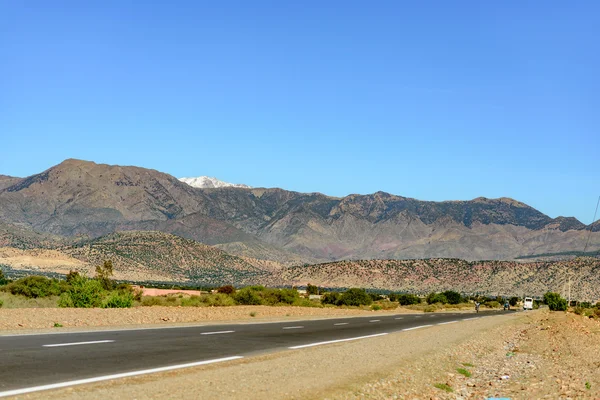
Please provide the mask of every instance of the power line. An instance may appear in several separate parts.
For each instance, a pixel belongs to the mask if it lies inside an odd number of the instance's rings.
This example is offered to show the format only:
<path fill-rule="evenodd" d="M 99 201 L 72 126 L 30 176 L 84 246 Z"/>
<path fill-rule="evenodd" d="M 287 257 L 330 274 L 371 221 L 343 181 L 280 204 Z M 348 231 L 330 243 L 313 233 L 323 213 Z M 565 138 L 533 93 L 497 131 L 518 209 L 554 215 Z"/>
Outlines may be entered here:
<path fill-rule="evenodd" d="M 586 244 L 584 248 L 584 253 L 585 253 L 589 244 L 589 243 L 593 229 L 593 225 L 596 220 L 597 210 L 598 212 L 598 207 L 600 204 L 600 196 L 599 196 L 596 208 L 593 219 L 592 223 L 590 226 L 590 230 Z"/>

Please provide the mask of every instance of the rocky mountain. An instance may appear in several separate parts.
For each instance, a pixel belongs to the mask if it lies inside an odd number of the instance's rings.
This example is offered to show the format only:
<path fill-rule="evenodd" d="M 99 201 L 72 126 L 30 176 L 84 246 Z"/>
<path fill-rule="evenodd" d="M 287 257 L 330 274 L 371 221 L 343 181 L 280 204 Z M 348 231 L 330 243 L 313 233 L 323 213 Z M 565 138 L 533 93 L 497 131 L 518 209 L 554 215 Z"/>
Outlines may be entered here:
<path fill-rule="evenodd" d="M 203 176 L 192 178 L 179 178 L 179 180 L 193 187 L 205 189 L 206 188 L 214 188 L 231 187 L 246 188 L 250 188 L 250 186 L 243 184 L 235 184 L 221 181 L 213 177 Z"/>
<path fill-rule="evenodd" d="M 204 243 L 217 246 L 239 256 L 277 261 L 289 265 L 345 259 L 397 259 L 450 257 L 470 260 L 489 259 L 512 259 L 518 256 L 582 250 L 588 235 L 585 225 L 573 218 L 551 218 L 523 203 L 507 198 L 493 199 L 479 198 L 468 201 L 429 202 L 379 192 L 369 195 L 350 195 L 343 198 L 336 198 L 317 193 L 300 193 L 278 189 L 228 187 L 198 189 L 162 172 L 136 167 L 113 166 L 78 160 L 68 160 L 43 172 L 26 178 L 12 180 L 11 184 L 0 190 L 0 220 L 38 231 L 65 236 L 94 238 L 115 232 L 137 230 L 166 232 Z M 600 249 L 600 232 L 593 232 L 588 249 Z"/>

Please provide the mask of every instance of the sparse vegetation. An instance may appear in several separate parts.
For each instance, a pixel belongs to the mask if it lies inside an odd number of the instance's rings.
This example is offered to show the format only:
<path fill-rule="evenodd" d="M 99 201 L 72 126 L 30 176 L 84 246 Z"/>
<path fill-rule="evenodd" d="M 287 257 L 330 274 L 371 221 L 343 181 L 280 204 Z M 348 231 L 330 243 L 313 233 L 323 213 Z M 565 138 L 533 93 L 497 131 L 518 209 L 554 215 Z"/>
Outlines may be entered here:
<path fill-rule="evenodd" d="M 448 385 L 444 383 L 438 383 L 434 384 L 434 387 L 439 388 L 437 389 L 443 390 L 450 393 L 451 392 L 453 392 L 453 389 Z"/>
<path fill-rule="evenodd" d="M 459 374 L 463 375 L 468 378 L 472 376 L 471 372 L 463 368 L 458 368 L 457 371 Z"/>
<path fill-rule="evenodd" d="M 63 327 L 63 325 L 57 322 L 55 322 L 53 326 L 53 327 L 58 328 Z"/>
<path fill-rule="evenodd" d="M 544 296 L 544 304 L 548 305 L 549 309 L 552 311 L 566 311 L 568 307 L 567 300 L 561 297 L 560 294 L 552 292 L 547 292 Z"/>

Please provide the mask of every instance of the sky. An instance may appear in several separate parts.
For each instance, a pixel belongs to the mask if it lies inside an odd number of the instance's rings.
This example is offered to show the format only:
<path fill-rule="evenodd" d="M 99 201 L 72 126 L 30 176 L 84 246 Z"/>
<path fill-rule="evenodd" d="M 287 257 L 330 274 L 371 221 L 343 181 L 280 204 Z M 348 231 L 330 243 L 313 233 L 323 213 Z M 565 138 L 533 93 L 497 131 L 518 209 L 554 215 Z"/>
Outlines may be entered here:
<path fill-rule="evenodd" d="M 44 1 L 0 1 L 0 174 L 22 177 L 38 173 L 68 158 L 157 169 L 177 177 L 206 175 L 259 187 L 278 187 L 303 192 L 319 192 L 334 196 L 382 191 L 423 200 L 466 200 L 478 197 L 510 197 L 528 204 L 550 216 L 572 216 L 591 224 L 600 190 L 600 1 L 388 1 L 368 2 L 353 0 L 261 1 Z"/>

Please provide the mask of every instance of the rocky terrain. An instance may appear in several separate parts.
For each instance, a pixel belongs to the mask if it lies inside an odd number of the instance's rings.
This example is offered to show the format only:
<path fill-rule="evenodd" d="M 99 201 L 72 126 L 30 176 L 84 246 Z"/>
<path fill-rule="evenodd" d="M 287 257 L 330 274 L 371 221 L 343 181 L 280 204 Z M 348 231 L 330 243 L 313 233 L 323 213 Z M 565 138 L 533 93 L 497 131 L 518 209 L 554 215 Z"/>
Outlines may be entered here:
<path fill-rule="evenodd" d="M 131 230 L 162 231 L 212 245 L 218 245 L 236 255 L 277 261 L 286 264 L 312 263 L 344 259 L 409 259 L 413 258 L 512 259 L 518 256 L 582 250 L 587 240 L 586 226 L 574 218 L 566 217 L 551 218 L 521 202 L 507 198 L 493 199 L 479 198 L 468 201 L 429 202 L 379 192 L 369 195 L 350 195 L 343 198 L 336 198 L 316 193 L 300 193 L 277 189 L 227 187 L 217 188 L 194 188 L 167 174 L 143 168 L 106 165 L 77 160 L 68 160 L 41 173 L 25 178 L 0 177 L 0 220 L 20 227 L 62 236 L 94 238 L 119 231 Z M 600 233 L 595 223 L 589 247 L 590 251 L 600 249 Z"/>
<path fill-rule="evenodd" d="M 571 292 L 573 299 L 591 301 L 595 302 L 600 300 L 600 259 L 587 257 L 564 261 L 546 262 L 481 261 L 473 262 L 457 259 L 391 260 L 377 260 L 343 261 L 314 265 L 298 266 L 280 270 L 270 277 L 272 284 L 304 285 L 308 283 L 327 288 L 338 288 L 359 287 L 425 294 L 435 291 L 456 290 L 463 293 L 508 296 L 541 296 L 548 291 L 554 291 L 566 294 L 569 277 L 571 277 Z"/>

